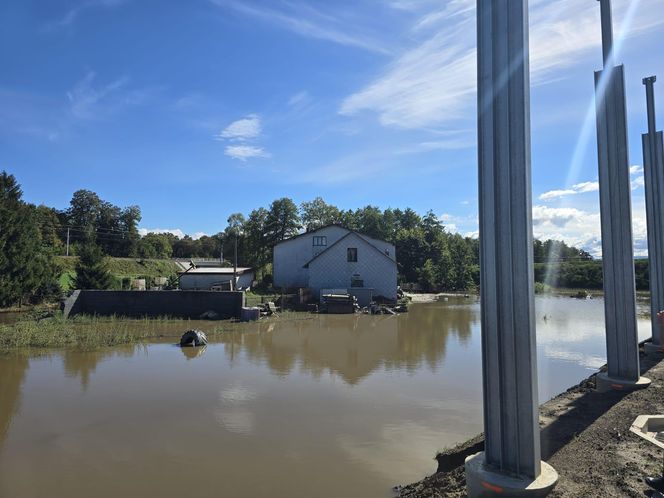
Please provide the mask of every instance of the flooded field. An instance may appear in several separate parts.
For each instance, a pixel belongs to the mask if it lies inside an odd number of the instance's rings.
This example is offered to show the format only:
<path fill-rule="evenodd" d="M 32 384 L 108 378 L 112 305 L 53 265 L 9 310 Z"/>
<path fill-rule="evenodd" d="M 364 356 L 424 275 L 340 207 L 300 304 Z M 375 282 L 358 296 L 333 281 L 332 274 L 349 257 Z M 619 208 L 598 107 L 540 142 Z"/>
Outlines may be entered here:
<path fill-rule="evenodd" d="M 0 356 L 0 497 L 138 497 L 149 496 L 172 497 L 388 497 L 392 486 L 416 480 L 435 470 L 434 453 L 482 431 L 479 306 L 475 299 L 452 298 L 448 301 L 413 305 L 409 313 L 398 316 L 302 316 L 290 321 L 268 321 L 243 325 L 221 335 L 204 350 L 183 350 L 166 341 L 89 352 L 65 351 L 19 351 Z M 605 361 L 602 299 L 583 301 L 567 298 L 537 298 L 537 319 L 540 398 L 542 402 L 590 374 Z M 640 338 L 650 336 L 649 321 L 639 319 Z"/>

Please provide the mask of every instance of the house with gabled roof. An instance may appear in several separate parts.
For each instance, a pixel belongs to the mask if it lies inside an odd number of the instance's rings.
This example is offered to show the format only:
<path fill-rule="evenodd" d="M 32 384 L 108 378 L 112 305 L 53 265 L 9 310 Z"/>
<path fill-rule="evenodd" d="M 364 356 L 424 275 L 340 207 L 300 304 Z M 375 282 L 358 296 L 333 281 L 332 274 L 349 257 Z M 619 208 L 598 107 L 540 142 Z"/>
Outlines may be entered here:
<path fill-rule="evenodd" d="M 330 225 L 301 234 L 281 242 L 274 247 L 273 269 L 274 285 L 281 288 L 310 288 L 314 296 L 318 296 L 321 290 L 328 289 L 358 291 L 362 289 L 371 290 L 374 297 L 380 296 L 395 301 L 397 297 L 397 264 L 395 247 L 388 242 L 373 238 L 338 225 Z"/>

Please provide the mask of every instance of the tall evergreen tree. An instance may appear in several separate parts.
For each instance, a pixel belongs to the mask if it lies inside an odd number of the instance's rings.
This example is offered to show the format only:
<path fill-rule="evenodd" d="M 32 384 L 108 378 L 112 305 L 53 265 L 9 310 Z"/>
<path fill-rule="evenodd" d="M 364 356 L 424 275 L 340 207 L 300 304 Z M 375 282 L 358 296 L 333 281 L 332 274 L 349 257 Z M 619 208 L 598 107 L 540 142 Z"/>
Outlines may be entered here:
<path fill-rule="evenodd" d="M 57 284 L 55 280 L 55 269 L 50 252 L 43 247 L 36 207 L 23 202 L 21 189 L 14 176 L 2 171 L 0 175 L 0 307 L 19 304 L 38 295 L 57 293 Z"/>
<path fill-rule="evenodd" d="M 76 271 L 75 288 L 85 290 L 103 290 L 110 289 L 112 285 L 112 277 L 107 267 L 106 261 L 101 248 L 89 239 L 79 250 L 79 259 L 76 266 Z"/>

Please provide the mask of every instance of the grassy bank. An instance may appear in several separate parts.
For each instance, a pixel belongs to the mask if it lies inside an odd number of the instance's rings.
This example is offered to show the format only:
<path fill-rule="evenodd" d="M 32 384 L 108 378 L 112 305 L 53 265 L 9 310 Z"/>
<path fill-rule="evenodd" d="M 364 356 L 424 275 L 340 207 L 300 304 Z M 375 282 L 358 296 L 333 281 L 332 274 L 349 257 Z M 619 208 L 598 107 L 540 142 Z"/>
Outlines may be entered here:
<path fill-rule="evenodd" d="M 169 318 L 145 319 L 129 319 L 121 317 L 88 317 L 82 316 L 66 320 L 58 314 L 50 317 L 41 318 L 35 315 L 28 316 L 13 324 L 0 326 L 0 350 L 9 350 L 19 348 L 69 347 L 86 350 L 131 343 L 138 343 L 151 338 L 177 336 L 189 328 L 194 328 L 194 324 L 189 321 Z M 205 331 L 210 339 L 222 331 L 221 326 L 215 325 L 212 329 L 207 326 Z"/>
<path fill-rule="evenodd" d="M 145 259 L 123 258 L 108 258 L 108 269 L 116 282 L 119 289 L 122 284 L 122 281 L 127 279 L 142 278 L 153 279 L 157 277 L 168 277 L 177 273 L 181 268 L 174 261 L 166 259 Z M 76 275 L 75 269 L 78 258 L 75 256 L 57 256 L 55 259 L 61 270 L 61 274 L 59 282 L 64 291 L 70 290 Z"/>

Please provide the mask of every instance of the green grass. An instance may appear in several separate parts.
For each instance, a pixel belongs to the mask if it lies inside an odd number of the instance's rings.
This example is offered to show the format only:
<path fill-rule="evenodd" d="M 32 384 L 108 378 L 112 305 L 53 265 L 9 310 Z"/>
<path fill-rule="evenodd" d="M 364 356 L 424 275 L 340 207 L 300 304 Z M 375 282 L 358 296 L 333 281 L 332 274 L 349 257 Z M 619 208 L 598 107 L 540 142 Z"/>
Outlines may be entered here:
<path fill-rule="evenodd" d="M 174 261 L 166 259 L 145 259 L 123 258 L 108 258 L 108 267 L 110 272 L 118 283 L 118 289 L 122 279 L 135 278 L 144 278 L 167 277 L 175 274 L 182 269 Z M 75 268 L 78 258 L 75 256 L 56 256 L 56 261 L 61 269 L 61 274 L 59 280 L 62 289 L 66 292 L 72 289 L 73 283 L 76 276 Z"/>
<path fill-rule="evenodd" d="M 123 344 L 139 343 L 151 338 L 167 336 L 176 336 L 189 328 L 189 321 L 166 318 L 144 319 L 129 319 L 121 317 L 95 317 L 79 316 L 66 320 L 59 314 L 54 316 L 40 319 L 35 315 L 30 315 L 11 325 L 0 325 L 0 350 L 7 350 L 19 348 L 38 348 L 69 347 L 77 349 L 90 350 Z M 219 325 L 211 331 L 206 331 L 208 338 L 212 338 L 223 331 Z M 182 324 L 177 333 L 165 331 L 167 325 Z"/>
<path fill-rule="evenodd" d="M 253 291 L 245 292 L 245 300 L 246 306 L 251 307 L 264 303 L 271 301 L 274 302 L 280 297 L 280 294 L 272 293 L 257 293 Z"/>

